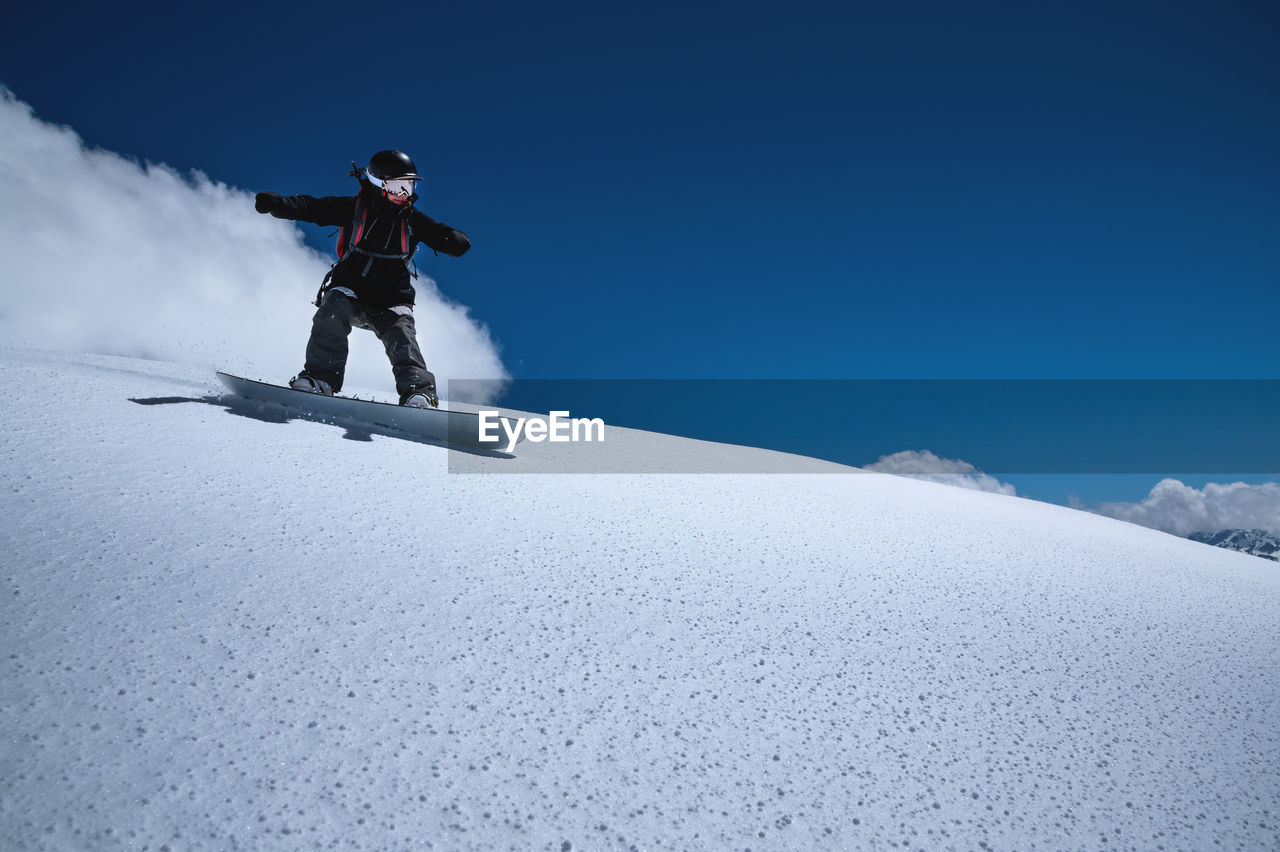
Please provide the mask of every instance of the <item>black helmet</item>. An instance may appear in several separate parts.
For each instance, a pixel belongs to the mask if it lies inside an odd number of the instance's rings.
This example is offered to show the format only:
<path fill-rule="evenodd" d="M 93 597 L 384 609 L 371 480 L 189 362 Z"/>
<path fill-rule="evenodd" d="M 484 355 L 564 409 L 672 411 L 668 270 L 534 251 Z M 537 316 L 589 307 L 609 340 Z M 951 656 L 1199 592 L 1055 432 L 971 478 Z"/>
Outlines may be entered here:
<path fill-rule="evenodd" d="M 376 153 L 371 157 L 367 171 L 370 176 L 380 181 L 402 178 L 421 179 L 417 172 L 414 162 L 408 155 L 400 151 L 392 150 L 386 150 Z"/>

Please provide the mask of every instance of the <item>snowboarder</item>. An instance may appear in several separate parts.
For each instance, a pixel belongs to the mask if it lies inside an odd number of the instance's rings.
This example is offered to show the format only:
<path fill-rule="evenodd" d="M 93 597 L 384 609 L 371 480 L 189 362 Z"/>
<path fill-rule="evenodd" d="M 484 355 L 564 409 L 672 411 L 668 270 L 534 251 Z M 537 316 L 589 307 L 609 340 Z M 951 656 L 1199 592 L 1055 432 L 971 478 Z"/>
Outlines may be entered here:
<path fill-rule="evenodd" d="M 357 196 L 317 198 L 305 195 L 287 196 L 262 191 L 255 196 L 256 211 L 281 218 L 342 227 L 337 244 L 338 259 L 321 285 L 303 369 L 289 383 L 295 389 L 330 395 L 342 389 L 348 351 L 348 337 L 353 327 L 371 329 L 382 342 L 392 366 L 401 406 L 438 407 L 435 377 L 426 365 L 418 343 L 413 313 L 415 291 L 410 281 L 412 258 L 419 242 L 438 252 L 459 258 L 471 247 L 467 235 L 414 209 L 417 184 L 421 179 L 412 159 L 402 151 L 388 150 L 375 153 L 364 171 L 352 164 L 352 175 L 361 182 Z"/>

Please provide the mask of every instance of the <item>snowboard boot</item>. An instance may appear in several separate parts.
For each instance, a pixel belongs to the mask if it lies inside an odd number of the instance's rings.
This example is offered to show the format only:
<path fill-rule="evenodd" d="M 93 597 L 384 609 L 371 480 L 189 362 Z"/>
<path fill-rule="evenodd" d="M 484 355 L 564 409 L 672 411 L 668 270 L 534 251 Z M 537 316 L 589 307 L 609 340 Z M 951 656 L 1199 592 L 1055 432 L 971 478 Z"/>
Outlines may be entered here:
<path fill-rule="evenodd" d="M 438 398 L 434 388 L 430 387 L 419 390 L 413 391 L 407 394 L 401 399 L 400 404 L 407 407 L 426 408 L 438 408 Z"/>
<path fill-rule="evenodd" d="M 328 396 L 333 396 L 333 391 L 330 385 L 322 380 L 315 379 L 309 376 L 300 374 L 291 379 L 289 386 L 296 390 L 313 393 L 317 393 Z"/>

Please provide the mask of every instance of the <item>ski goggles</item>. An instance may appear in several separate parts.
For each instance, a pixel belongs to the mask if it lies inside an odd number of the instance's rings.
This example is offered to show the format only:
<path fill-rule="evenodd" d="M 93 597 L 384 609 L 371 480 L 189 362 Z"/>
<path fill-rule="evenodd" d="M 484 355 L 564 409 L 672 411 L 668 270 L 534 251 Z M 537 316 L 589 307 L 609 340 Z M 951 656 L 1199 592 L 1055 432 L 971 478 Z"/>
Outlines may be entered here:
<path fill-rule="evenodd" d="M 416 187 L 417 179 L 397 178 L 395 179 L 389 179 L 383 182 L 383 188 L 388 195 L 398 195 L 409 196 L 413 195 Z"/>

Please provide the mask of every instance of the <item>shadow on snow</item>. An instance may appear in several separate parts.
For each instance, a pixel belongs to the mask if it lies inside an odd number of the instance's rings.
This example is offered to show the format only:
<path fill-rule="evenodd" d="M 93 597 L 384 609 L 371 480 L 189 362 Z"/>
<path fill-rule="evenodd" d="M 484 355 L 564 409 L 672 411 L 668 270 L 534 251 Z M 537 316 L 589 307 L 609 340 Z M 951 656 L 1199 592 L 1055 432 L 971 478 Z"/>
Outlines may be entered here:
<path fill-rule="evenodd" d="M 195 403 L 212 405 L 222 408 L 233 415 L 273 424 L 284 424 L 294 420 L 303 420 L 322 423 L 345 429 L 344 439 L 361 442 L 371 442 L 374 435 L 444 448 L 452 451 L 483 457 L 510 459 L 516 457 L 510 453 L 451 444 L 446 441 L 428 438 L 389 427 L 320 415 L 271 403 L 261 403 L 236 397 L 218 396 L 190 397 L 171 396 L 170 397 L 130 398 L 129 401 L 145 406 Z"/>

